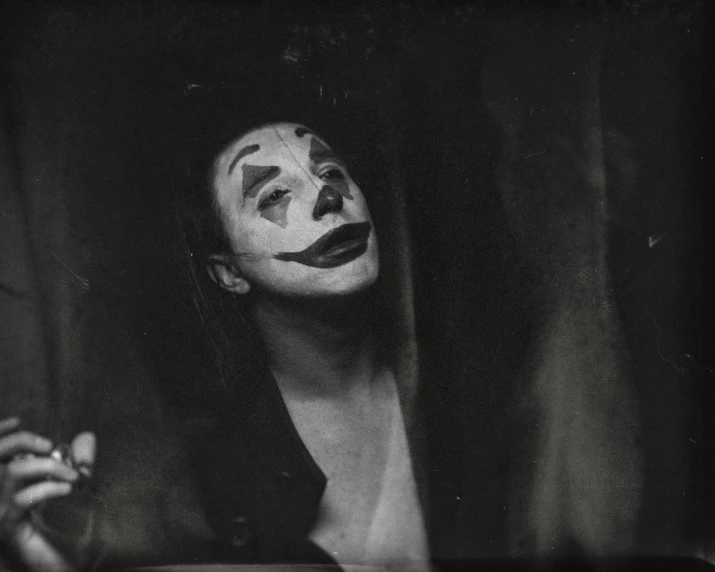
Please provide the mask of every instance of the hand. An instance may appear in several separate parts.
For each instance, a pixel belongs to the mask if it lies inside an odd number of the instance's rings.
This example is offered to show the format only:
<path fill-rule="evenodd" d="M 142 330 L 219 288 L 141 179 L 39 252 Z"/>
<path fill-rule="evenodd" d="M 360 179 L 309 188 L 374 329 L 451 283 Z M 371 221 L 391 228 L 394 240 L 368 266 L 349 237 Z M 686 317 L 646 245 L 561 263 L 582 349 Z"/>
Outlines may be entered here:
<path fill-rule="evenodd" d="M 73 439 L 70 449 L 76 469 L 52 454 L 53 444 L 50 440 L 27 431 L 19 430 L 20 422 L 16 417 L 0 421 L 0 549 L 7 549 L 14 558 L 33 571 L 48 570 L 66 570 L 71 569 L 61 556 L 33 525 L 31 517 L 31 510 L 44 501 L 70 494 L 80 478 L 90 476 L 96 452 L 95 436 L 91 433 L 81 433 Z"/>

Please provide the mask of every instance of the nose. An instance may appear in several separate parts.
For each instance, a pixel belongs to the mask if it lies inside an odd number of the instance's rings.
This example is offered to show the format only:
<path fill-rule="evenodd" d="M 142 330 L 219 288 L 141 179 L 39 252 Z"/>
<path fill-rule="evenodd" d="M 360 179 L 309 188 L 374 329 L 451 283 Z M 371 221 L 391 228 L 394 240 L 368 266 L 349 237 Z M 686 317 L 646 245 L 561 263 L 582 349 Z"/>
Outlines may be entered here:
<path fill-rule="evenodd" d="M 328 213 L 333 212 L 340 212 L 343 207 L 343 197 L 339 192 L 328 185 L 324 185 L 319 192 L 313 211 L 313 217 L 315 220 L 319 220 Z"/>

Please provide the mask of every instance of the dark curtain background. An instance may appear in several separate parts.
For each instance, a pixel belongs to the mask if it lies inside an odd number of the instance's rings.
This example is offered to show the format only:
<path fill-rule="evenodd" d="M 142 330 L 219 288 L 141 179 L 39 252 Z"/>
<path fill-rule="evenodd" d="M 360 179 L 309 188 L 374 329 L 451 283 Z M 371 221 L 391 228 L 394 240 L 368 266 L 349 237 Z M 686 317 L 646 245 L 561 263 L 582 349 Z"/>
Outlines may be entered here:
<path fill-rule="evenodd" d="M 441 485 L 431 504 L 451 524 L 436 532 L 444 554 L 478 557 L 512 554 L 535 502 L 522 494 L 537 489 L 531 467 L 544 451 L 537 436 L 547 429 L 549 404 L 524 417 L 514 404 L 542 390 L 530 382 L 529 363 L 550 360 L 538 337 L 556 299 L 583 283 L 595 288 L 594 267 L 576 262 L 584 231 L 605 242 L 603 273 L 608 274 L 608 323 L 624 335 L 616 350 L 628 408 L 604 417 L 620 427 L 630 410 L 639 457 L 630 476 L 640 497 L 634 508 L 617 496 L 600 498 L 633 533 L 632 545 L 607 540 L 597 549 L 624 549 L 643 554 L 699 554 L 709 518 L 706 505 L 704 405 L 713 370 L 708 370 L 703 308 L 702 2 L 468 3 L 381 6 L 377 3 L 190 2 L 57 3 L 17 2 L 5 7 L 2 25 L 2 283 L 2 368 L 0 414 L 22 413 L 34 426 L 62 439 L 83 428 L 99 432 L 103 463 L 128 465 L 125 487 L 146 486 L 142 466 L 178 397 L 217 376 L 210 345 L 194 316 L 185 280 L 175 271 L 172 200 L 185 180 L 186 138 L 215 121 L 214 106 L 229 109 L 249 122 L 254 109 L 313 117 L 328 140 L 344 150 L 359 182 L 401 182 L 404 202 L 395 220 L 405 216 L 410 233 L 417 338 L 432 472 Z M 577 160 L 564 140 L 587 152 L 581 118 L 597 93 L 607 218 L 571 217 L 596 208 L 594 196 L 564 191 L 584 186 L 566 177 Z M 601 318 L 590 318 L 574 330 L 550 330 L 555 339 L 602 331 Z M 561 524 L 556 543 L 583 543 L 578 531 Z M 588 385 L 583 402 L 597 404 L 611 386 Z M 504 169 L 511 171 L 516 200 L 505 201 Z M 580 387 L 579 380 L 557 379 L 551 386 Z M 615 458 L 631 450 L 614 440 Z M 599 340 L 584 345 L 592 361 Z M 522 159 L 508 160 L 508 149 L 519 149 Z M 603 474 L 619 475 L 615 459 Z M 580 221 L 561 233 L 560 223 Z"/>

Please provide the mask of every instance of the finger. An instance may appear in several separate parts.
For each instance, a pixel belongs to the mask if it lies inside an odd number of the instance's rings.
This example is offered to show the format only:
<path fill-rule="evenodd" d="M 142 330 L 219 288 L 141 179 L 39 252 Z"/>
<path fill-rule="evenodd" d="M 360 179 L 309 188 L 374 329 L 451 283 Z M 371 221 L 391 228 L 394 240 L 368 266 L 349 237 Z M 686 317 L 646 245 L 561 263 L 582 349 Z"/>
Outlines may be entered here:
<path fill-rule="evenodd" d="M 8 466 L 7 473 L 10 478 L 16 481 L 21 481 L 33 479 L 41 479 L 49 477 L 60 480 L 72 482 L 76 481 L 79 476 L 78 472 L 66 464 L 51 457 L 37 457 L 18 460 L 13 460 Z"/>
<path fill-rule="evenodd" d="M 96 455 L 96 436 L 90 432 L 84 432 L 79 434 L 73 439 L 71 447 L 72 454 L 75 464 L 83 475 L 90 476 L 92 467 L 93 467 Z"/>
<path fill-rule="evenodd" d="M 0 421 L 0 436 L 5 434 L 16 429 L 20 424 L 20 420 L 16 416 L 11 418 L 5 419 Z"/>
<path fill-rule="evenodd" d="M 14 501 L 17 506 L 23 509 L 28 509 L 43 501 L 54 498 L 68 495 L 72 490 L 72 484 L 65 482 L 44 481 L 30 486 L 18 492 L 14 496 Z"/>
<path fill-rule="evenodd" d="M 0 459 L 8 458 L 19 453 L 27 453 L 48 454 L 52 448 L 52 442 L 45 438 L 27 431 L 20 431 L 0 438 Z"/>

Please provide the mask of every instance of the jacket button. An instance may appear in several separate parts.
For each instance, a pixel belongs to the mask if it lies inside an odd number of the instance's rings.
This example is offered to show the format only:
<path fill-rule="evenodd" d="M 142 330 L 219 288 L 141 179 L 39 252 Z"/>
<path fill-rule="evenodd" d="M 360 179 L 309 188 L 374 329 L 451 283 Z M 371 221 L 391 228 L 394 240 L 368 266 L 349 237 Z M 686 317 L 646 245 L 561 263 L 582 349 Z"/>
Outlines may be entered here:
<path fill-rule="evenodd" d="M 244 547 L 248 543 L 251 534 L 248 520 L 244 517 L 236 517 L 231 519 L 231 545 L 236 548 Z"/>

